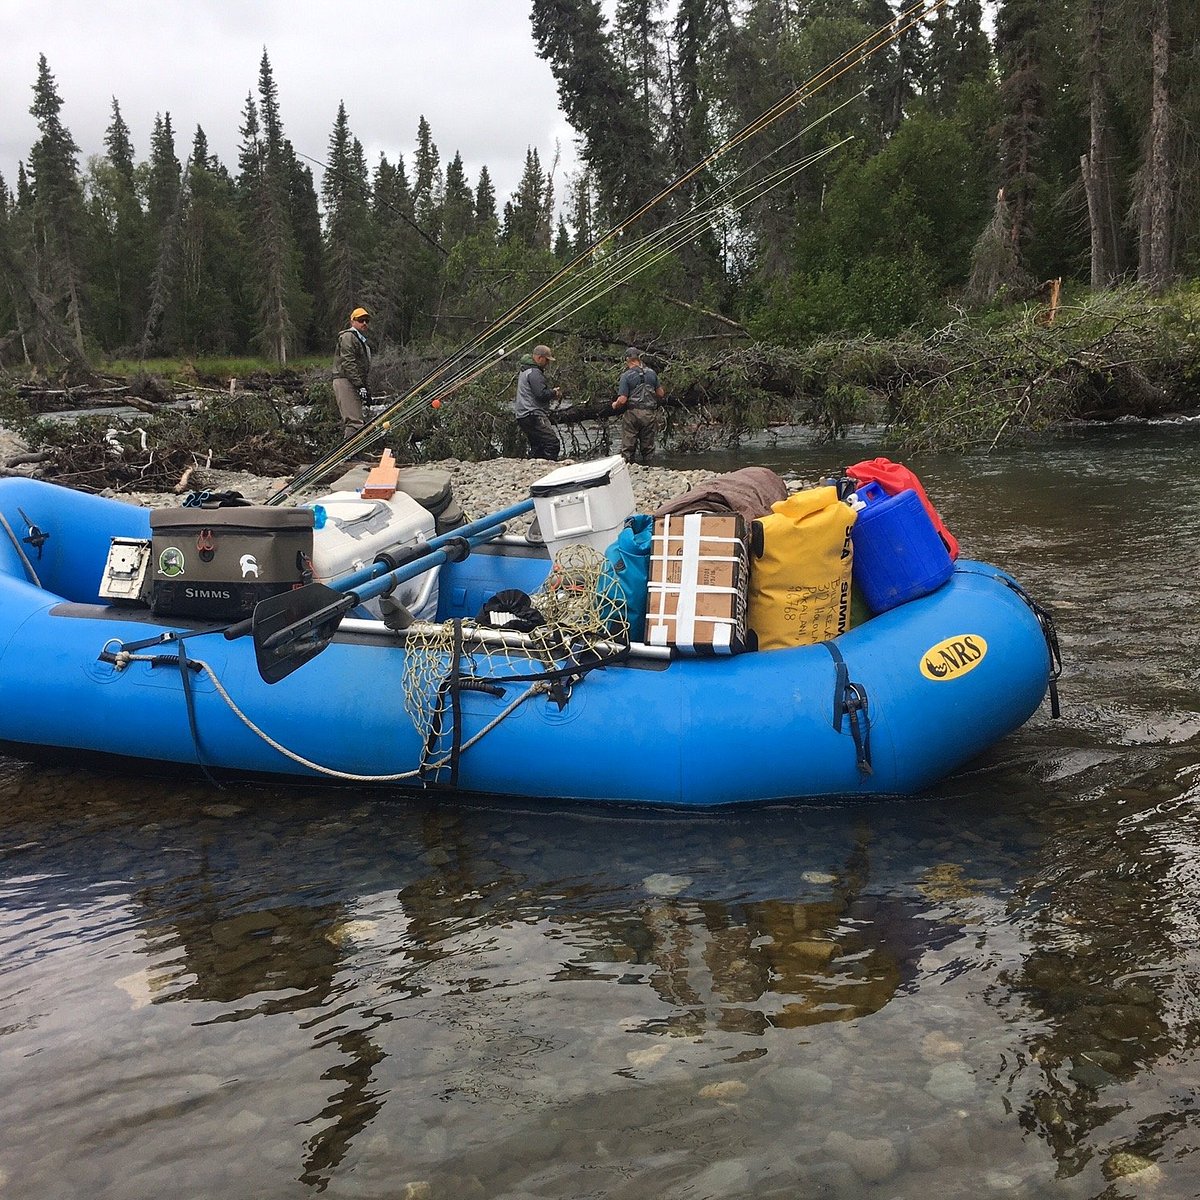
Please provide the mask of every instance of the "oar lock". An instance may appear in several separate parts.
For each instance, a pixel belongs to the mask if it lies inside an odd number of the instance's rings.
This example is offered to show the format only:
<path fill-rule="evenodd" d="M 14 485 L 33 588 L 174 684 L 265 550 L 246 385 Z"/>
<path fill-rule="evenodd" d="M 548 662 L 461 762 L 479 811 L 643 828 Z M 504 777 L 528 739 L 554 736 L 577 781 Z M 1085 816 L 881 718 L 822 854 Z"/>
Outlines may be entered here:
<path fill-rule="evenodd" d="M 43 546 L 50 537 L 49 533 L 41 530 L 19 506 L 17 510 L 25 522 L 28 530 L 27 536 L 22 538 L 21 542 L 30 546 L 37 551 L 37 559 L 41 560 Z"/>

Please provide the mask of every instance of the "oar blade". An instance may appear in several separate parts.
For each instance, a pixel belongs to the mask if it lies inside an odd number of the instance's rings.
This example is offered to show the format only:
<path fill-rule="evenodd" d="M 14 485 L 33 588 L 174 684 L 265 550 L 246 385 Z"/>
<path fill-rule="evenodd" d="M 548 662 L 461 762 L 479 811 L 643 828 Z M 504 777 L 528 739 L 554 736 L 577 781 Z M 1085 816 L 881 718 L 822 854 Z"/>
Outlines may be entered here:
<path fill-rule="evenodd" d="M 255 608 L 252 621 L 252 633 L 258 670 L 262 679 L 270 685 L 282 680 L 324 650 L 332 640 L 342 617 L 354 601 L 347 602 L 347 596 L 320 583 L 314 583 L 261 601 Z"/>

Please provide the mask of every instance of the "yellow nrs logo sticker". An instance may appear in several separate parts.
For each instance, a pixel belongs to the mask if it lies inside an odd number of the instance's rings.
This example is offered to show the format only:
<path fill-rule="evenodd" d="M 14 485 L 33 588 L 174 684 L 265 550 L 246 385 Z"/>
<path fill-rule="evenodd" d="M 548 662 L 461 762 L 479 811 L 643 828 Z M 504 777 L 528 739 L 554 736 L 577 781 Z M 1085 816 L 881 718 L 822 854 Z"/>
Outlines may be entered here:
<path fill-rule="evenodd" d="M 959 678 L 975 668 L 987 654 L 987 642 L 980 634 L 964 634 L 947 638 L 927 650 L 921 657 L 920 668 L 921 674 L 928 679 L 937 682 Z"/>

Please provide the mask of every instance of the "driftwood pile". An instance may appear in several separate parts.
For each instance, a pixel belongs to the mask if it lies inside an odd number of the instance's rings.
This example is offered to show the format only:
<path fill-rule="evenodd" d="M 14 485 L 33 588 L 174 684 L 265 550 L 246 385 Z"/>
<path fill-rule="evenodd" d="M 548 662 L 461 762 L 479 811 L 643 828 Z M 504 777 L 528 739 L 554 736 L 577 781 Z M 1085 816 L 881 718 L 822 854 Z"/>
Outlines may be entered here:
<path fill-rule="evenodd" d="M 293 403 L 303 403 L 306 381 L 302 375 L 292 372 L 277 375 L 259 372 L 249 377 L 230 379 L 225 386 L 213 386 L 220 381 L 213 380 L 206 382 L 166 380 L 154 375 L 139 375 L 125 380 L 98 376 L 77 384 L 54 384 L 34 382 L 19 382 L 13 389 L 16 396 L 27 404 L 32 415 L 49 415 L 131 408 L 141 412 L 154 413 L 170 407 L 187 407 L 213 396 L 246 392 L 259 394 L 274 393 Z"/>
<path fill-rule="evenodd" d="M 335 433 L 308 425 L 321 420 L 320 412 L 309 417 L 303 377 L 294 373 L 282 377 L 262 373 L 250 378 L 231 380 L 223 387 L 140 374 L 125 381 L 100 377 L 51 384 L 26 380 L 8 387 L 20 410 L 12 426 L 30 446 L 26 448 L 17 440 L 0 438 L 0 475 L 32 475 L 87 490 L 171 491 L 192 486 L 210 470 L 243 471 L 267 475 L 287 474 L 312 458 L 314 433 L 319 443 L 336 439 Z"/>

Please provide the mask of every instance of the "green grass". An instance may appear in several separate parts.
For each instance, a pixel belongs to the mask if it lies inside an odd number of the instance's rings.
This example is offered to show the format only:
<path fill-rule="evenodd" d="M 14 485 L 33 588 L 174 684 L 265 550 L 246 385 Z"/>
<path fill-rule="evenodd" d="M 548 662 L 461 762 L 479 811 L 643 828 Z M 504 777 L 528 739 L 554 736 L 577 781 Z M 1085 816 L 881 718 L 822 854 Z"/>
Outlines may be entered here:
<path fill-rule="evenodd" d="M 194 377 L 227 379 L 245 377 L 261 373 L 276 374 L 280 369 L 273 360 L 248 357 L 199 357 L 180 359 L 167 358 L 139 360 L 123 359 L 101 359 L 94 364 L 97 371 L 104 374 L 125 377 L 137 375 L 152 375 L 168 379 L 185 379 Z M 329 368 L 330 356 L 308 356 L 289 360 L 286 369 L 290 372 L 303 372 L 314 369 Z"/>

